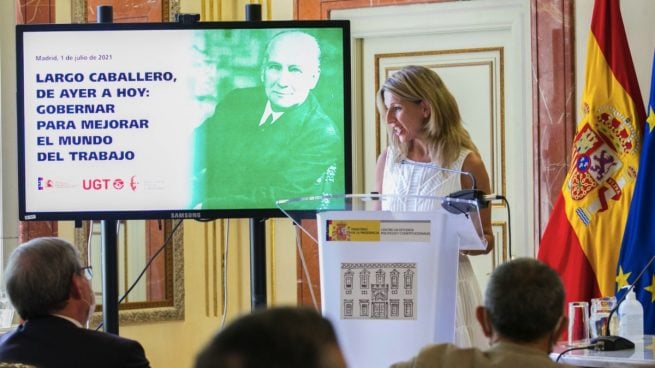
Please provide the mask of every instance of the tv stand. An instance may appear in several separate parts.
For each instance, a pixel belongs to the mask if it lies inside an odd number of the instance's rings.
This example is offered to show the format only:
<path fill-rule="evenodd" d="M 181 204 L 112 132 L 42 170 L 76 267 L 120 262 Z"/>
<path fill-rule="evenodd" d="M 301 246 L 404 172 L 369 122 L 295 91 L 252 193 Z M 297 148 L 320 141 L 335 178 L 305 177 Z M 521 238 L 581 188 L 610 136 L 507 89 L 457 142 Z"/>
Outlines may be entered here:
<path fill-rule="evenodd" d="M 266 218 L 255 217 L 250 219 L 250 264 L 251 306 L 252 310 L 266 306 L 267 302 L 266 279 Z"/>
<path fill-rule="evenodd" d="M 266 284 L 266 235 L 265 224 L 266 218 L 250 218 L 250 237 L 251 281 L 251 309 L 254 310 L 260 307 L 265 307 L 267 303 Z M 262 20 L 261 15 L 261 4 L 246 4 L 245 9 L 245 15 L 246 21 L 254 22 Z"/>
<path fill-rule="evenodd" d="M 103 325 L 104 331 L 110 333 L 119 335 L 119 306 L 118 302 L 119 298 L 118 293 L 118 235 L 117 237 L 118 224 L 118 220 L 101 220 L 101 229 L 102 239 L 101 243 L 102 263 L 102 279 L 103 291 L 102 295 Z"/>

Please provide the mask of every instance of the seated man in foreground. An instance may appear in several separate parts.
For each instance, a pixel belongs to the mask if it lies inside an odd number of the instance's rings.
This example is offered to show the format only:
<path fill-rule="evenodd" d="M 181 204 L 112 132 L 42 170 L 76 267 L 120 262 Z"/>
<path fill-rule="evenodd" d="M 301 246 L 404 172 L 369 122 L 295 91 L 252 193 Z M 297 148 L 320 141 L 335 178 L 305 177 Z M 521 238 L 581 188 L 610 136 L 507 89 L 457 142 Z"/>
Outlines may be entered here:
<path fill-rule="evenodd" d="M 564 315 L 564 290 L 562 282 L 556 272 L 541 262 L 530 258 L 521 258 L 506 263 L 498 267 L 492 274 L 485 293 L 485 305 L 477 307 L 476 314 L 485 335 L 490 339 L 491 347 L 484 351 L 474 348 L 462 349 L 450 344 L 439 344 L 424 347 L 418 355 L 408 362 L 394 364 L 392 368 L 478 367 L 563 367 L 550 359 L 548 355 L 567 324 L 567 319 Z"/>
<path fill-rule="evenodd" d="M 4 278 L 9 299 L 24 322 L 14 330 L 8 332 L 0 337 L 0 362 L 17 362 L 33 365 L 40 368 L 61 367 L 70 367 L 119 368 L 123 367 L 140 368 L 150 367 L 143 348 L 138 342 L 107 333 L 90 330 L 84 327 L 91 317 L 95 307 L 95 299 L 91 284 L 91 276 L 90 267 L 84 266 L 80 263 L 79 253 L 73 245 L 59 238 L 36 238 L 21 245 L 11 254 L 6 267 Z"/>
<path fill-rule="evenodd" d="M 319 314 L 316 310 L 304 307 L 276 307 L 268 309 L 262 309 L 240 317 L 218 332 L 196 358 L 195 368 L 346 368 L 345 362 L 339 346 L 335 332 L 330 322 Z"/>

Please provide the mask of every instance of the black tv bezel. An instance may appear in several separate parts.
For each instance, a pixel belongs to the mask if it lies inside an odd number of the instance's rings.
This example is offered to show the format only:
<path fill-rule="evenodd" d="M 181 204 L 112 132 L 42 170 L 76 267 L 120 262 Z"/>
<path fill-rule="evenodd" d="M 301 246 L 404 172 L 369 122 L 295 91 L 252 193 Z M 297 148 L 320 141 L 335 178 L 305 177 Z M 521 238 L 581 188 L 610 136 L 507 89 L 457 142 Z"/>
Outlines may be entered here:
<path fill-rule="evenodd" d="M 302 20 L 298 21 L 239 21 L 217 22 L 175 23 L 120 23 L 16 25 L 17 99 L 18 200 L 19 220 L 29 221 L 132 220 L 167 219 L 184 219 L 207 220 L 225 218 L 286 218 L 286 214 L 278 208 L 208 209 L 128 210 L 109 211 L 97 210 L 62 211 L 26 212 L 25 141 L 24 91 L 23 86 L 24 79 L 23 60 L 23 34 L 33 32 L 65 32 L 142 30 L 146 31 L 159 30 L 243 29 L 322 28 L 341 28 L 343 36 L 343 53 L 344 111 L 343 124 L 345 184 L 345 193 L 332 193 L 336 194 L 350 194 L 352 190 L 352 123 L 351 90 L 351 54 L 350 23 L 346 20 Z M 315 218 L 315 210 L 291 210 L 287 212 L 295 218 Z"/>

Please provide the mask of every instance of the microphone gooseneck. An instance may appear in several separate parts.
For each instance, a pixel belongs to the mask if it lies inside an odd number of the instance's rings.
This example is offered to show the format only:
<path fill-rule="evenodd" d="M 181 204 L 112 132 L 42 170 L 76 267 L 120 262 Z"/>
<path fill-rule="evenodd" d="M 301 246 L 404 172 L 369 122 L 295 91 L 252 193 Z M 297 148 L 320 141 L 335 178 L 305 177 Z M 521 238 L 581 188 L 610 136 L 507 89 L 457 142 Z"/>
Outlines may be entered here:
<path fill-rule="evenodd" d="M 442 207 L 448 211 L 454 214 L 468 213 L 478 208 L 487 208 L 492 200 L 502 199 L 502 196 L 495 194 L 488 194 L 478 189 L 465 189 L 463 190 L 457 191 L 450 194 L 445 197 L 442 203 Z M 460 200 L 474 201 L 476 205 L 463 201 L 457 201 Z"/>

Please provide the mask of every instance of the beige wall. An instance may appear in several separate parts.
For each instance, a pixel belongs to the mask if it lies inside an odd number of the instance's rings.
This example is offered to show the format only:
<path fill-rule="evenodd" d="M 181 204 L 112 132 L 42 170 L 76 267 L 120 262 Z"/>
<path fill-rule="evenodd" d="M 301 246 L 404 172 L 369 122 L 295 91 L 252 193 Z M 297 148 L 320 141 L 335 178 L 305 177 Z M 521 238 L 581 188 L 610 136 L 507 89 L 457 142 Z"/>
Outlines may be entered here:
<path fill-rule="evenodd" d="M 206 259 L 203 250 L 205 228 L 212 225 L 195 222 L 189 222 L 185 224 L 184 250 L 185 278 L 185 320 L 181 322 L 158 323 L 142 326 L 121 327 L 121 334 L 135 338 L 143 343 L 154 367 L 178 367 L 190 366 L 190 360 L 197 351 L 220 326 L 223 309 L 221 304 L 223 291 L 221 275 L 217 281 L 218 287 L 205 272 Z M 248 244 L 248 224 L 245 220 L 231 221 L 228 261 L 228 293 L 227 320 L 250 309 L 249 265 Z M 273 257 L 269 251 L 267 256 L 269 260 L 268 291 L 270 304 L 295 304 L 295 263 L 294 241 L 283 241 L 278 237 L 273 243 L 277 252 Z M 276 224 L 275 234 L 283 233 L 284 224 Z M 207 296 L 205 285 L 211 290 Z M 176 361 L 180 364 L 171 364 Z"/>
<path fill-rule="evenodd" d="M 209 259 L 204 254 L 205 234 L 211 234 L 211 224 L 187 221 L 184 225 L 185 317 L 184 321 L 162 322 L 120 327 L 121 334 L 138 340 L 142 343 L 154 367 L 190 367 L 195 354 L 214 332 L 218 330 L 221 323 L 223 310 L 222 303 L 222 275 L 217 280 L 211 280 L 213 273 L 206 265 Z M 249 282 L 249 267 L 247 235 L 248 225 L 245 220 L 231 221 L 230 228 L 231 232 L 228 257 L 228 274 L 227 278 L 228 292 L 227 320 L 250 309 Z M 215 243 L 222 243 L 219 238 Z M 218 270 L 220 276 L 223 270 Z"/>
<path fill-rule="evenodd" d="M 203 14 L 203 20 L 245 20 L 245 5 L 255 2 L 250 0 L 233 0 L 229 1 L 219 0 L 181 0 L 180 9 L 181 13 L 194 13 Z M 262 20 L 289 20 L 293 18 L 293 0 L 264 0 L 259 2 L 262 4 Z M 220 13 L 221 17 L 217 17 Z"/>

